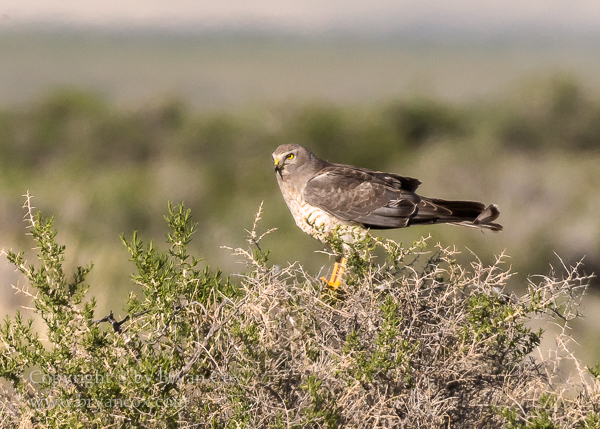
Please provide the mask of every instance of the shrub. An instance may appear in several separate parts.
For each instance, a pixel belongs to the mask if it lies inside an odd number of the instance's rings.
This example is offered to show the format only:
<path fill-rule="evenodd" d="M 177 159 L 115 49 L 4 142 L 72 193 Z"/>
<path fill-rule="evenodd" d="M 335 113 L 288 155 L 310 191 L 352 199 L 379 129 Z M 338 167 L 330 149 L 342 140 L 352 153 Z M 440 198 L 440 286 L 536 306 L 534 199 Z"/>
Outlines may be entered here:
<path fill-rule="evenodd" d="M 344 288 L 334 292 L 296 263 L 283 268 L 269 265 L 269 254 L 261 249 L 256 223 L 249 236 L 249 249 L 233 249 L 246 263 L 247 269 L 235 285 L 186 252 L 195 228 L 184 205 L 169 208 L 166 252 L 151 243 L 145 246 L 136 235 L 123 241 L 138 272 L 132 277 L 143 293 L 138 297 L 133 291 L 125 304 L 126 317 L 120 321 L 112 314 L 95 320 L 95 299 L 87 297 L 85 279 L 92 266 L 77 268 L 71 278 L 63 271 L 65 248 L 57 243 L 51 221 L 34 212 L 28 199 L 29 226 L 38 250 L 38 266 L 26 264 L 23 254 L 8 253 L 8 258 L 25 275 L 31 288 L 20 289 L 34 301 L 32 311 L 46 324 L 44 339 L 20 313 L 4 321 L 0 334 L 4 350 L 0 359 L 0 376 L 12 384 L 5 392 L 1 418 L 3 427 L 200 427 L 212 428 L 263 427 L 500 427 L 598 427 L 600 395 L 599 367 L 584 369 L 570 351 L 568 356 L 576 366 L 576 382 L 557 378 L 561 367 L 556 357 L 532 356 L 543 334 L 527 325 L 535 316 L 560 325 L 564 331 L 558 338 L 562 351 L 569 351 L 568 324 L 578 315 L 577 308 L 589 279 L 572 267 L 563 279 L 552 275 L 529 280 L 527 293 L 520 297 L 504 292 L 511 271 L 503 267 L 503 255 L 491 266 L 485 266 L 475 257 L 468 268 L 455 261 L 456 250 L 439 246 L 429 251 L 425 238 L 406 249 L 396 242 L 366 236 L 347 246 L 349 267 Z M 334 248 L 348 232 L 340 231 L 330 237 Z"/>

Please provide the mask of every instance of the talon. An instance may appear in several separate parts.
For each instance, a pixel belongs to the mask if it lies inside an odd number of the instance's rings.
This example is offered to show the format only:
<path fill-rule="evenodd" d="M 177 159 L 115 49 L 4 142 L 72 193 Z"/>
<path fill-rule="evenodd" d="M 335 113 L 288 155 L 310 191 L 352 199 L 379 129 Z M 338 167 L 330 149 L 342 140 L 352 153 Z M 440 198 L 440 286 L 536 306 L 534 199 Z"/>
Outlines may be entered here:
<path fill-rule="evenodd" d="M 325 282 L 329 288 L 333 290 L 337 290 L 341 284 L 342 277 L 345 271 L 346 262 L 346 258 L 342 257 L 335 261 L 332 273 L 330 280 L 328 280 L 324 277 L 321 277 L 321 280 Z"/>

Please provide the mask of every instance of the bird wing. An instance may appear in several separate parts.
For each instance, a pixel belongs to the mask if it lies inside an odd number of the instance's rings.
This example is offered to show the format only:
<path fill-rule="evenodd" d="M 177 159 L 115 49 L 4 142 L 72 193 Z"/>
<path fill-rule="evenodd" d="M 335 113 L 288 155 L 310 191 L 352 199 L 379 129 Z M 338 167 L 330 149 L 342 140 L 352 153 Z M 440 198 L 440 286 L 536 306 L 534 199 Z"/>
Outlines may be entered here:
<path fill-rule="evenodd" d="M 370 228 L 397 228 L 407 226 L 409 220 L 419 206 L 425 202 L 422 198 L 412 192 L 421 182 L 415 179 L 338 164 L 333 164 L 323 169 L 307 182 L 304 192 L 304 200 L 312 205 L 320 208 L 339 219 L 351 223 L 360 224 Z"/>
<path fill-rule="evenodd" d="M 397 175 L 397 174 L 371 170 L 344 164 L 331 164 L 332 167 L 346 171 L 354 171 L 361 172 L 378 179 L 382 181 L 391 188 L 411 192 L 415 192 L 422 182 L 418 179 Z"/>

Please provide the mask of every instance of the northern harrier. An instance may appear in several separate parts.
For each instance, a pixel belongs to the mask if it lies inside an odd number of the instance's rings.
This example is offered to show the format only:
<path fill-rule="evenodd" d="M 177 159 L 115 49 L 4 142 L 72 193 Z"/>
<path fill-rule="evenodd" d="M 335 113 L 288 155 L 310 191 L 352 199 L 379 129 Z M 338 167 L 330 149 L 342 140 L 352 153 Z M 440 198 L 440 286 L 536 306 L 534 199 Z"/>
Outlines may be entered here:
<path fill-rule="evenodd" d="M 304 147 L 294 144 L 286 144 L 278 147 L 272 154 L 278 183 L 284 199 L 297 225 L 305 232 L 322 241 L 329 232 L 338 225 L 358 226 L 367 229 L 392 229 L 424 224 L 446 223 L 497 231 L 502 230 L 502 225 L 493 222 L 501 214 L 496 204 L 486 206 L 480 202 L 462 201 L 450 201 L 419 196 L 415 192 L 421 182 L 417 179 L 348 165 L 331 163 L 320 159 Z M 331 278 L 327 283 L 333 289 L 338 289 L 345 267 L 345 258 L 338 255 Z"/>

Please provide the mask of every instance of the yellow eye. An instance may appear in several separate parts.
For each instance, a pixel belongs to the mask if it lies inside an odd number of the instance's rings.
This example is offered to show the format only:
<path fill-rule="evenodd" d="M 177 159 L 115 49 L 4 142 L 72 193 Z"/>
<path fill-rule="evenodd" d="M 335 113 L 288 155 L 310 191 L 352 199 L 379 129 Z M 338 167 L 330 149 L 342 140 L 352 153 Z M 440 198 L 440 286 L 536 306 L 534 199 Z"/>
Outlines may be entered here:
<path fill-rule="evenodd" d="M 290 160 L 294 158 L 294 155 L 290 153 L 290 154 L 287 155 L 287 159 L 291 159 Z"/>

